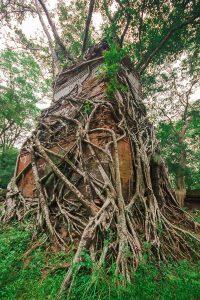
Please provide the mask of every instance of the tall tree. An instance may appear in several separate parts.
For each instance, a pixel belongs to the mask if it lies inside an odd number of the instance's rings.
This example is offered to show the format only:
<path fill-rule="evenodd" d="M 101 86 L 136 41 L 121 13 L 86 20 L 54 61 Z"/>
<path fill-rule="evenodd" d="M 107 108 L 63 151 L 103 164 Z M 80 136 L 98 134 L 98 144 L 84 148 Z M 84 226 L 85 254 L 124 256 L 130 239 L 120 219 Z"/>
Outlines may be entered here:
<path fill-rule="evenodd" d="M 0 183 L 5 187 L 12 175 L 17 151 L 15 147 L 23 143 L 33 127 L 34 122 L 39 110 L 36 105 L 41 92 L 47 90 L 47 85 L 44 81 L 42 85 L 37 82 L 41 75 L 40 69 L 38 65 L 30 55 L 18 53 L 10 49 L 1 50 L 0 57 L 0 67 L 3 74 L 0 87 L 0 133 L 0 169 L 1 167 Z M 6 167 L 8 171 L 6 173 Z"/>
<path fill-rule="evenodd" d="M 15 216 L 22 218 L 31 210 L 36 228 L 48 231 L 51 241 L 62 247 L 69 249 L 73 243 L 75 251 L 72 263 L 68 270 L 60 291 L 60 295 L 72 279 L 74 268 L 81 269 L 83 257 L 88 256 L 101 267 L 105 260 L 109 266 L 115 261 L 116 274 L 121 273 L 124 280 L 131 280 L 131 268 L 137 267 L 147 246 L 151 257 L 165 261 L 170 258 L 189 257 L 197 254 L 199 239 L 195 231 L 200 230 L 192 219 L 180 207 L 171 190 L 165 165 L 161 157 L 153 126 L 148 120 L 145 107 L 143 103 L 139 75 L 134 71 L 134 67 L 144 76 L 152 73 L 152 69 L 166 58 L 170 59 L 175 54 L 196 49 L 199 39 L 199 4 L 195 1 L 117 1 L 101 2 L 96 5 L 99 10 L 106 18 L 103 34 L 102 42 L 89 49 L 83 60 L 63 71 L 56 80 L 55 85 L 54 101 L 49 109 L 43 112 L 36 129 L 23 148 L 19 159 L 18 170 L 10 184 L 5 221 Z M 110 9 L 112 4 L 116 4 L 116 10 Z M 48 13 L 43 4 L 42 6 L 48 19 Z M 127 57 L 127 53 L 131 56 L 132 61 Z M 35 199 L 30 204 L 30 198 Z M 50 26 L 55 33 L 54 27 Z"/>
<path fill-rule="evenodd" d="M 191 142 L 191 135 L 194 135 L 194 124 L 196 124 L 195 134 L 197 141 L 199 136 L 198 119 L 198 105 L 199 101 L 192 98 L 195 89 L 199 89 L 199 69 L 193 70 L 192 65 L 192 57 L 186 57 L 169 64 L 163 68 L 159 68 L 160 75 L 157 76 L 156 87 L 158 92 L 149 98 L 149 104 L 153 113 L 160 122 L 159 127 L 159 133 L 158 137 L 160 138 L 164 156 L 167 160 L 170 170 L 174 177 L 177 197 L 181 205 L 183 206 L 186 193 L 186 175 L 189 170 L 189 164 L 188 157 L 190 157 L 190 162 L 192 162 L 196 155 L 198 151 L 198 141 L 196 144 L 194 138 Z"/>
<path fill-rule="evenodd" d="M 11 49 L 5 49 L 0 54 L 1 61 L 0 63 L 1 71 L 3 72 L 4 76 L 0 86 L 1 92 L 0 99 L 1 103 L 0 114 L 0 145 L 2 149 L 12 147 L 19 138 L 21 134 L 25 129 L 30 130 L 31 122 L 35 118 L 38 111 L 36 105 L 39 94 L 43 87 L 39 85 L 35 86 L 38 82 L 38 79 L 40 75 L 40 69 L 38 65 L 30 55 L 17 53 Z M 46 85 L 44 81 L 44 90 Z"/>
<path fill-rule="evenodd" d="M 57 30 L 55 25 L 49 13 L 43 0 L 38 0 L 38 1 L 42 7 L 44 11 L 47 18 L 49 24 L 53 33 L 56 43 L 60 48 L 65 58 L 70 60 L 70 61 L 74 62 L 73 58 L 72 57 L 66 48 L 66 47 L 60 37 Z M 36 3 L 37 5 L 37 2 Z"/>

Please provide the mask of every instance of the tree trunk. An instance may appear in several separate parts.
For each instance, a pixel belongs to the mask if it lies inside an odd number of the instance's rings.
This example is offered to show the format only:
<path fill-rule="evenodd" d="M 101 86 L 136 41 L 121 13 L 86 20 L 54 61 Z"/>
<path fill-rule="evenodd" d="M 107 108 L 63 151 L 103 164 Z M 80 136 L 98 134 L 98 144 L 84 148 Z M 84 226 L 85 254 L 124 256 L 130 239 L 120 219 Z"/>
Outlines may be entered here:
<path fill-rule="evenodd" d="M 184 148 L 184 136 L 187 128 L 188 127 L 184 126 L 182 131 L 179 135 L 179 145 L 181 150 L 180 152 L 179 161 L 179 165 L 177 170 L 176 183 L 177 188 L 176 191 L 176 196 L 179 203 L 182 208 L 183 208 L 186 195 L 185 177 L 186 161 L 186 152 Z"/>
<path fill-rule="evenodd" d="M 43 0 L 38 0 L 38 1 L 43 9 L 47 18 L 48 22 L 50 26 L 56 42 L 59 45 L 62 52 L 65 58 L 69 59 L 70 61 L 74 62 L 74 60 L 73 58 L 68 51 L 65 46 L 58 33 L 55 25 L 52 19 L 48 10 L 47 9 L 45 4 Z"/>
<path fill-rule="evenodd" d="M 159 155 L 159 151 L 152 124 L 149 123 L 143 103 L 140 82 L 128 58 L 122 60 L 118 76 L 118 89 L 111 99 L 107 96 L 107 84 L 102 70 L 103 58 L 100 51 L 96 46 L 95 53 L 90 52 L 88 59 L 62 72 L 55 84 L 54 103 L 42 113 L 38 126 L 22 148 L 14 178 L 12 182 L 7 203 L 7 213 L 4 218 L 5 222 L 15 215 L 21 220 L 30 213 L 37 229 L 48 230 L 51 241 L 68 251 L 73 243 L 75 251 L 73 264 L 83 259 L 83 252 L 87 251 L 91 258 L 97 262 L 100 267 L 106 258 L 107 266 L 116 260 L 116 273 L 121 273 L 125 279 L 130 280 L 131 269 L 137 267 L 147 244 L 151 255 L 157 259 L 166 261 L 169 257 L 178 258 L 191 257 L 191 253 L 196 254 L 195 243 L 190 246 L 190 239 L 197 243 L 198 239 L 194 231 L 198 229 L 192 219 L 182 211 L 171 190 L 165 165 Z M 61 292 L 71 280 L 72 270 L 71 265 L 62 286 Z M 14 209 L 9 209 L 9 202 Z"/>
<path fill-rule="evenodd" d="M 181 164 L 177 172 L 177 182 L 176 186 L 177 184 L 176 195 L 177 199 L 181 207 L 185 206 L 184 205 L 186 194 L 185 179 L 185 175 L 183 174 L 183 170 L 184 166 L 182 165 Z"/>

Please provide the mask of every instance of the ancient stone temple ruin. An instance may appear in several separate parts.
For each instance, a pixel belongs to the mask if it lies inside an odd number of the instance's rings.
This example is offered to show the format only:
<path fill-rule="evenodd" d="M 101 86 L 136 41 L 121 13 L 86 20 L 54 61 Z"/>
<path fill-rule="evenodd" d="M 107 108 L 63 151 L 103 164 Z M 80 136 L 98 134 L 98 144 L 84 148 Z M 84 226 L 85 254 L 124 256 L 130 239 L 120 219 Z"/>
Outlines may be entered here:
<path fill-rule="evenodd" d="M 39 138 L 51 156 L 51 151 L 59 155 L 51 158 L 57 161 L 62 156 L 62 160 L 67 162 L 67 158 L 77 145 L 77 137 L 75 133 L 80 122 L 84 121 L 88 117 L 87 111 L 93 109 L 94 105 L 103 104 L 106 100 L 106 106 L 102 105 L 96 111 L 91 121 L 90 129 L 100 128 L 111 129 L 117 132 L 115 112 L 109 107 L 106 94 L 106 81 L 102 74 L 102 67 L 103 57 L 99 56 L 95 57 L 93 53 L 89 58 L 61 72 L 54 84 L 54 101 L 48 109 L 45 109 L 42 113 L 38 129 Z M 30 150 L 30 140 L 27 140 L 21 150 L 16 169 L 16 183 L 23 197 L 28 198 L 32 201 L 37 195 L 32 167 L 32 156 Z M 131 198 L 131 191 L 130 186 L 132 186 L 134 178 L 133 173 L 131 147 L 128 137 L 122 137 L 118 142 L 118 147 L 120 167 L 120 173 L 124 198 Z M 36 160 L 39 175 L 41 182 L 45 184 L 48 193 L 52 193 L 51 189 L 54 188 L 52 182 L 52 172 L 48 164 L 43 158 L 38 156 Z M 135 98 L 139 101 L 141 92 L 137 74 L 133 71 L 129 59 L 124 59 L 123 64 L 124 72 L 128 73 L 129 78 Z M 101 147 L 110 141 L 109 133 L 105 131 L 93 131 L 89 136 L 88 144 L 95 145 L 94 149 L 98 152 L 98 147 Z M 85 152 L 82 163 L 89 166 L 88 172 L 101 179 L 101 175 L 97 171 L 96 163 L 92 159 L 92 155 L 88 148 Z M 101 151 L 98 155 L 103 156 L 103 167 L 109 172 L 109 159 L 106 154 Z M 70 180 L 75 184 L 81 179 L 81 175 L 71 170 Z M 86 186 L 83 182 L 79 182 L 79 189 L 84 190 Z M 66 172 L 70 172 L 69 171 L 66 165 Z M 96 198 L 95 202 L 101 201 Z M 79 130 L 84 130 L 84 128 L 79 128 Z"/>
<path fill-rule="evenodd" d="M 104 57 L 100 47 L 90 52 L 86 59 L 67 69 L 63 70 L 54 83 L 54 100 L 49 108 L 43 111 L 37 125 L 30 138 L 24 143 L 18 159 L 14 176 L 10 184 L 5 207 L 5 221 L 15 218 L 21 221 L 29 217 L 37 233 L 45 232 L 52 246 L 70 252 L 73 247 L 74 254 L 73 261 L 63 282 L 62 289 L 71 280 L 73 272 L 73 264 L 81 261 L 86 250 L 90 258 L 101 266 L 105 260 L 109 267 L 116 261 L 116 272 L 121 274 L 130 281 L 132 267 L 137 268 L 144 250 L 144 243 L 147 243 L 152 254 L 158 260 L 166 261 L 168 257 L 183 258 L 190 256 L 190 252 L 197 253 L 195 249 L 198 239 L 191 231 L 197 228 L 195 223 L 180 207 L 171 189 L 165 164 L 160 156 L 158 144 L 153 126 L 148 120 L 145 108 L 142 101 L 139 79 L 129 59 L 125 57 L 119 64 L 119 68 L 116 73 L 116 88 L 111 96 L 108 92 L 110 81 L 105 70 Z M 188 236 L 196 242 L 191 245 L 187 241 Z"/>

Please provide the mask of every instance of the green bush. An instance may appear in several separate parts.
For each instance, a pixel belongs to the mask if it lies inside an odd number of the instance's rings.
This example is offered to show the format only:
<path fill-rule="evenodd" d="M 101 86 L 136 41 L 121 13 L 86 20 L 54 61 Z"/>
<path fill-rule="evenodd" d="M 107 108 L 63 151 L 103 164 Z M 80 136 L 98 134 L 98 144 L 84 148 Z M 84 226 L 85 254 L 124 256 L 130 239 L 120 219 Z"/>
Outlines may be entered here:
<path fill-rule="evenodd" d="M 0 188 L 5 189 L 6 189 L 8 184 L 10 180 L 13 175 L 15 167 L 17 157 L 18 153 L 18 150 L 14 148 L 10 148 L 5 150 L 6 151 L 2 151 L 0 147 Z"/>
<path fill-rule="evenodd" d="M 151 299 L 200 299 L 200 263 L 195 264 L 187 261 L 173 262 L 166 265 L 162 264 L 159 267 L 152 263 L 143 262 L 135 273 L 133 282 L 125 286 L 121 284 L 121 280 L 114 275 L 114 268 L 111 267 L 109 272 L 105 273 L 105 269 L 94 268 L 92 275 L 89 271 L 91 263 L 86 260 L 84 266 L 84 270 L 74 277 L 74 284 L 72 290 L 67 294 L 63 296 L 63 299 L 76 300 L 108 300 Z M 31 239 L 34 229 L 30 226 L 21 226 L 14 224 L 11 226 L 2 226 L 0 233 L 0 299 L 28 299 L 55 299 L 55 298 L 67 269 L 59 267 L 71 259 L 63 252 L 51 253 L 46 242 L 42 245 L 34 250 L 30 251 L 28 255 L 23 255 L 31 246 Z M 46 236 L 42 234 L 38 240 L 41 242 L 46 240 Z"/>

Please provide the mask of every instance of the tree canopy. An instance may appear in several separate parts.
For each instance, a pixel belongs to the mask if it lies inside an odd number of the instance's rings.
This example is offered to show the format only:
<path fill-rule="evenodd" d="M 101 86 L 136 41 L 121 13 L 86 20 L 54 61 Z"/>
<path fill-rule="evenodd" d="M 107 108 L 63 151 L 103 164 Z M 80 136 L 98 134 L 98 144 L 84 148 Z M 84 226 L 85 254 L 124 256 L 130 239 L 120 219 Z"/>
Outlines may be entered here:
<path fill-rule="evenodd" d="M 197 58 L 199 39 L 199 32 L 200 6 L 199 1 L 193 0 L 187 0 L 173 1 L 171 0 L 159 1 L 137 0 L 139 1 L 124 0 L 110 1 L 105 0 L 99 1 L 76 1 L 72 0 L 69 5 L 64 1 L 58 0 L 54 9 L 49 14 L 48 7 L 48 1 L 41 0 L 37 1 L 37 8 L 33 5 L 32 1 L 10 1 L 9 5 L 3 2 L 1 9 L 1 13 L 3 20 L 7 25 L 12 27 L 11 18 L 14 14 L 16 18 L 20 23 L 26 16 L 26 14 L 32 14 L 34 18 L 38 13 L 46 22 L 46 30 L 54 34 L 51 36 L 52 42 L 48 39 L 50 43 L 49 50 L 54 46 L 58 55 L 63 51 L 63 55 L 70 61 L 81 56 L 92 43 L 96 42 L 104 37 L 110 42 L 116 42 L 120 45 L 127 46 L 129 51 L 130 56 L 133 61 L 139 73 L 143 73 L 146 68 L 151 69 L 161 63 L 167 58 L 174 58 L 175 55 L 179 55 L 185 51 L 195 53 L 195 59 Z M 97 34 L 94 29 L 94 25 L 90 28 L 92 15 L 101 17 L 101 33 Z"/>

